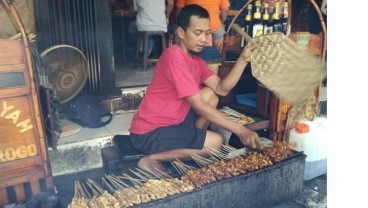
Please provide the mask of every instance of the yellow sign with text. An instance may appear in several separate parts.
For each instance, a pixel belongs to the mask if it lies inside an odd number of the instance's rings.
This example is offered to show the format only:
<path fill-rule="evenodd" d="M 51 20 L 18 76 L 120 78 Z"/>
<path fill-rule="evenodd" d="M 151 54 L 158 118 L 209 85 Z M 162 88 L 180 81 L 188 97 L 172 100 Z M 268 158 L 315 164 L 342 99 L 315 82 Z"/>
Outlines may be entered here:
<path fill-rule="evenodd" d="M 14 125 L 18 128 L 20 133 L 23 133 L 33 128 L 33 126 L 30 119 L 28 119 L 20 120 L 21 112 L 21 110 L 16 108 L 15 106 L 9 104 L 5 101 L 3 101 L 2 104 L 2 108 L 0 112 L 0 117 L 5 118 L 3 119 L 11 120 Z"/>
<path fill-rule="evenodd" d="M 0 149 L 0 163 L 11 161 L 28 157 L 35 156 L 37 155 L 37 148 L 35 144 L 30 144 L 28 145 L 22 145 L 15 147 L 8 147 L 4 149 Z"/>
<path fill-rule="evenodd" d="M 38 155 L 37 137 L 38 137 L 34 130 L 34 126 L 32 116 L 32 110 L 29 106 L 29 101 L 26 96 L 22 97 L 15 97 L 4 99 L 0 99 L 0 163 L 3 163 L 16 160 L 30 157 Z"/>

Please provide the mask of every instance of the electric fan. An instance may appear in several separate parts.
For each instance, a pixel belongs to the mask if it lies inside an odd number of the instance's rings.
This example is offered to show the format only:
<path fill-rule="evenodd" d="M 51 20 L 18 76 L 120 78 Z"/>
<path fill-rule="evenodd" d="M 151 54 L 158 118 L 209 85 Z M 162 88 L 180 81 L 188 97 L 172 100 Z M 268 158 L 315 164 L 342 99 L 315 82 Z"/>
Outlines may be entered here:
<path fill-rule="evenodd" d="M 76 96 L 82 89 L 86 82 L 88 75 L 88 62 L 85 56 L 82 51 L 75 47 L 70 45 L 61 44 L 53 46 L 43 51 L 40 56 L 49 80 L 55 91 L 60 100 L 60 104 L 65 104 Z M 70 136 L 80 131 L 81 127 L 80 125 L 73 122 L 65 119 L 61 119 L 62 125 L 62 131 L 60 137 Z"/>

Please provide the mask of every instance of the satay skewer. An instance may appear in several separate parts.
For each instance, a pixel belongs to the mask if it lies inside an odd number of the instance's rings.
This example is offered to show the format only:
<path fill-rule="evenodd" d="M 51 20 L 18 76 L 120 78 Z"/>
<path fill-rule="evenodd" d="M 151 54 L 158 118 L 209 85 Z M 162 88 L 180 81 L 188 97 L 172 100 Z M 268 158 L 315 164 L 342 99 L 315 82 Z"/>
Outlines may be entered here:
<path fill-rule="evenodd" d="M 211 155 L 212 156 L 221 160 L 226 159 L 226 154 L 217 149 L 213 148 L 206 148 L 206 151 L 210 153 Z"/>
<path fill-rule="evenodd" d="M 141 179 L 145 181 L 147 181 L 149 179 L 154 179 L 152 177 L 148 177 L 144 176 L 141 174 L 130 169 L 128 170 L 130 171 Z"/>
<path fill-rule="evenodd" d="M 135 168 L 136 170 L 144 175 L 149 178 L 154 178 L 157 176 L 153 175 L 150 175 L 148 172 L 138 168 Z"/>
<path fill-rule="evenodd" d="M 226 144 L 222 145 L 222 147 L 228 151 L 230 154 L 230 152 L 238 150 L 239 149 L 235 149 L 237 148 L 230 146 L 232 145 L 224 145 Z"/>
<path fill-rule="evenodd" d="M 191 156 L 194 161 L 201 167 L 203 167 L 209 164 L 213 163 L 213 161 L 203 157 L 196 154 L 192 154 Z"/>

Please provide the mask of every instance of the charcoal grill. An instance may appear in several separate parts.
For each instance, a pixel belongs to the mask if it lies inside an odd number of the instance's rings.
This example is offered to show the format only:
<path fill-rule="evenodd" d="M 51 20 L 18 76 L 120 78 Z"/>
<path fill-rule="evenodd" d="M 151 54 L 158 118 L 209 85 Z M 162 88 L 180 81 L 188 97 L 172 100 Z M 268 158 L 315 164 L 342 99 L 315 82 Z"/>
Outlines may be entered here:
<path fill-rule="evenodd" d="M 290 200 L 297 196 L 301 193 L 303 186 L 304 169 L 306 156 L 301 152 L 293 151 L 294 154 L 283 160 L 265 168 L 245 174 L 221 180 L 215 182 L 196 189 L 191 192 L 183 193 L 165 197 L 164 199 L 156 200 L 146 203 L 134 206 L 132 207 L 159 208 L 202 208 L 206 207 L 215 208 L 263 208 L 272 207 L 276 205 Z"/>

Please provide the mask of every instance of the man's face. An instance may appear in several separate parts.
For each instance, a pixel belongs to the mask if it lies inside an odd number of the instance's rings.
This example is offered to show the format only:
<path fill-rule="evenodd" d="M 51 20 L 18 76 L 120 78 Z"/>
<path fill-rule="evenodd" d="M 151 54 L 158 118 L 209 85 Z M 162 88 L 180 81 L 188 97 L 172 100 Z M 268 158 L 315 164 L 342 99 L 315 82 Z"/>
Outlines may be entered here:
<path fill-rule="evenodd" d="M 200 18 L 197 16 L 191 16 L 189 26 L 185 31 L 181 28 L 178 29 L 178 33 L 180 40 L 181 38 L 181 42 L 180 46 L 188 53 L 191 54 L 195 54 L 200 53 L 205 45 L 207 39 L 211 33 L 210 30 L 210 23 L 209 19 L 205 18 Z"/>

